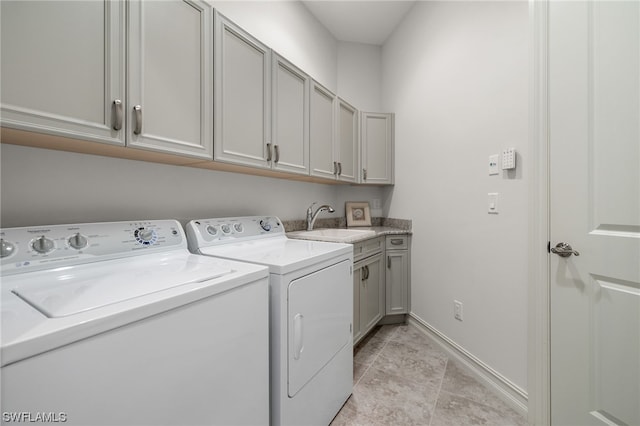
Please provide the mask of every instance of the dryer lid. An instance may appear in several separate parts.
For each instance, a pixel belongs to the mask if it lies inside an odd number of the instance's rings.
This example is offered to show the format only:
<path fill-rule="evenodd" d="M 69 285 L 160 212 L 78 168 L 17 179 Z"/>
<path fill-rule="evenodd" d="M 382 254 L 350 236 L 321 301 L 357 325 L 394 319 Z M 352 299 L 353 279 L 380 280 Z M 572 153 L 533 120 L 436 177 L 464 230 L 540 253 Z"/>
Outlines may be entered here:
<path fill-rule="evenodd" d="M 206 282 L 233 273 L 233 269 L 228 269 L 201 262 L 198 256 L 191 255 L 183 256 L 173 256 L 151 255 L 125 260 L 101 262 L 29 274 L 13 279 L 11 292 L 49 318 L 64 317 L 152 294 L 171 288 L 188 284 Z"/>

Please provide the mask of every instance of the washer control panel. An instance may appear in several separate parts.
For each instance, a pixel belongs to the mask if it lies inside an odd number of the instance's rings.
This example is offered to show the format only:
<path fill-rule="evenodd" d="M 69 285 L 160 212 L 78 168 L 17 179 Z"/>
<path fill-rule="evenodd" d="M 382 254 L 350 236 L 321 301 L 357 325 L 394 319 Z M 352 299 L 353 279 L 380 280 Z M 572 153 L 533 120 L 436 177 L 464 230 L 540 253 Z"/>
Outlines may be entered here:
<path fill-rule="evenodd" d="M 152 220 L 144 221 L 97 223 L 13 228 L 0 229 L 0 257 L 3 275 L 89 262 L 119 258 L 159 251 L 172 250 L 178 248 L 186 248 L 186 239 L 182 228 L 178 222 L 173 220 Z"/>
<path fill-rule="evenodd" d="M 278 235 L 284 235 L 285 231 L 281 221 L 276 216 L 253 216 L 249 217 L 219 218 L 192 220 L 186 226 L 186 231 L 189 243 L 190 250 L 195 252 L 197 248 L 207 246 L 260 238 Z"/>

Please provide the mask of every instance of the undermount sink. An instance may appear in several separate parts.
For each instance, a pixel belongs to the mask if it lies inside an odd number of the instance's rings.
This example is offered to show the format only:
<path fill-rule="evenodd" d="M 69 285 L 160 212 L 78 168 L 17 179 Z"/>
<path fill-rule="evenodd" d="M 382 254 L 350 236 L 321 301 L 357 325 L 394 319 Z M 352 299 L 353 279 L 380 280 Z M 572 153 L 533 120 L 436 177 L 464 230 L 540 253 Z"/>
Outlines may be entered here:
<path fill-rule="evenodd" d="M 318 229 L 310 231 L 300 231 L 289 233 L 296 238 L 311 239 L 316 239 L 324 241 L 341 242 L 351 242 L 352 240 L 375 235 L 375 231 L 371 230 L 361 230 L 337 228 L 328 228 L 324 229 Z"/>

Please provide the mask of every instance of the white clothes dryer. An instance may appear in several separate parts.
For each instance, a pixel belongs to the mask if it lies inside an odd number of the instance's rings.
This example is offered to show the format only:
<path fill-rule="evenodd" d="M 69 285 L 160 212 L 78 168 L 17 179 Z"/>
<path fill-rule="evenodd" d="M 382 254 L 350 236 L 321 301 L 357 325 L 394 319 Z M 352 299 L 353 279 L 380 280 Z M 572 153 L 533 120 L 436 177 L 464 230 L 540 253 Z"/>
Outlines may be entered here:
<path fill-rule="evenodd" d="M 243 261 L 270 267 L 270 285 L 271 393 L 271 425 L 328 425 L 351 394 L 353 385 L 352 321 L 353 314 L 352 245 L 290 239 L 286 237 L 283 225 L 278 218 L 261 216 L 194 220 L 185 225 L 191 252 L 215 257 Z"/>
<path fill-rule="evenodd" d="M 138 221 L 11 228 L 1 230 L 1 374 L 3 423 L 50 421 L 76 425 L 239 425 L 261 425 L 269 422 L 268 305 L 268 269 L 261 266 L 194 255 L 188 252 L 184 230 L 175 220 Z"/>

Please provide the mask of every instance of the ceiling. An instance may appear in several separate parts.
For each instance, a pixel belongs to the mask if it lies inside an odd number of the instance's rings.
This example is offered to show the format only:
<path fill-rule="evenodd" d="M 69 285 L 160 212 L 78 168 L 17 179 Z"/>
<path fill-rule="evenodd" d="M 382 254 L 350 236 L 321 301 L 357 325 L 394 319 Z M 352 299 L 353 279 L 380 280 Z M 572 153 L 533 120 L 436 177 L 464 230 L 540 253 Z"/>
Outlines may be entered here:
<path fill-rule="evenodd" d="M 415 0 L 410 1 L 404 0 L 375 0 L 371 1 L 357 0 L 353 1 L 321 0 L 303 0 L 302 2 L 317 19 L 340 41 L 382 45 L 387 39 L 409 11 L 414 4 Z"/>

